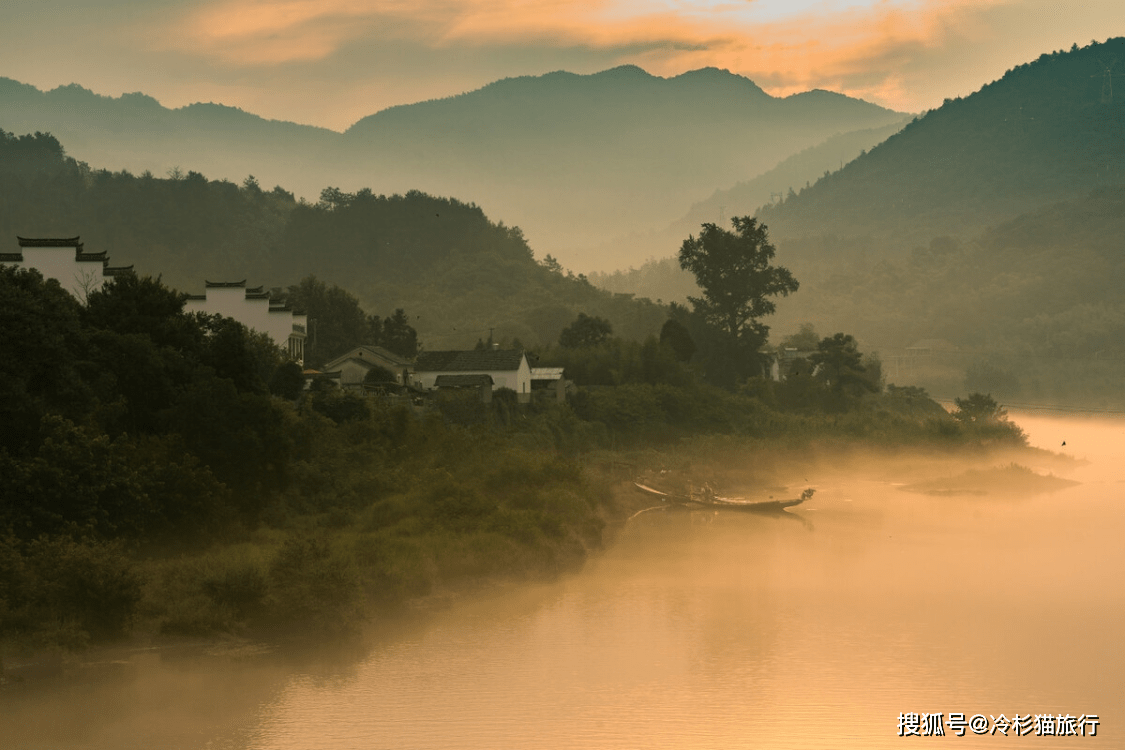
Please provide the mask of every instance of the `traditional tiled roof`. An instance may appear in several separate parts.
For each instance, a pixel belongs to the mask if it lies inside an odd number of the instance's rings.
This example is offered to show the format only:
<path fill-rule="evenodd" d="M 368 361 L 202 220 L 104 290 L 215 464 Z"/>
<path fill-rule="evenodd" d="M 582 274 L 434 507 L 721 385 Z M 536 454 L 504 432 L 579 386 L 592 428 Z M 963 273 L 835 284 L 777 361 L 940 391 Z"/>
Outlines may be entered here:
<path fill-rule="evenodd" d="M 382 347 L 373 345 L 366 345 L 359 347 L 360 352 L 369 353 L 402 367 L 409 366 L 413 364 L 410 360 L 400 356 Z"/>
<path fill-rule="evenodd" d="M 23 262 L 24 258 L 22 253 L 0 253 L 0 262 L 13 263 Z"/>
<path fill-rule="evenodd" d="M 109 261 L 105 251 L 97 253 L 84 253 L 79 250 L 76 254 L 76 262 L 99 262 L 104 264 Z"/>
<path fill-rule="evenodd" d="M 559 380 L 563 378 L 564 372 L 564 368 L 560 367 L 550 367 L 546 368 L 531 368 L 531 380 Z"/>
<path fill-rule="evenodd" d="M 245 287 L 247 281 L 245 279 L 235 282 L 217 282 L 205 281 L 205 288 L 228 288 Z"/>
<path fill-rule="evenodd" d="M 486 385 L 491 386 L 493 382 L 492 376 L 485 374 L 445 374 L 437 376 L 435 380 L 435 387 L 442 388 L 459 388 L 478 387 Z"/>
<path fill-rule="evenodd" d="M 523 350 L 487 350 L 483 351 L 441 351 L 423 352 L 419 354 L 415 368 L 417 372 L 463 372 L 486 371 L 505 371 L 518 370 L 524 358 Z"/>
<path fill-rule="evenodd" d="M 345 357 L 345 358 L 333 360 L 330 364 L 339 367 L 344 364 L 349 362 L 353 362 L 368 369 L 372 369 L 376 367 L 382 367 L 379 363 L 372 360 L 367 360 L 357 357 Z"/>
<path fill-rule="evenodd" d="M 71 238 L 27 238 L 16 236 L 20 247 L 70 247 L 81 248 L 83 244 L 78 236 Z"/>
<path fill-rule="evenodd" d="M 263 291 L 263 286 L 265 285 L 261 285 L 253 288 L 247 288 L 246 290 L 247 294 L 261 294 Z"/>
<path fill-rule="evenodd" d="M 106 267 L 103 271 L 103 275 L 112 277 L 120 273 L 125 273 L 132 272 L 134 268 L 134 264 L 129 266 L 119 267 Z"/>
<path fill-rule="evenodd" d="M 245 294 L 245 299 L 249 300 L 253 299 L 255 300 L 266 299 L 266 300 L 270 299 L 270 293 L 266 292 L 247 290 Z"/>
<path fill-rule="evenodd" d="M 372 367 L 377 366 L 384 367 L 388 365 L 398 368 L 411 366 L 411 362 L 381 347 L 375 346 L 360 346 L 346 353 L 340 357 L 326 364 L 325 366 L 337 366 L 349 360 L 355 361 Z M 299 324 L 294 324 L 294 328 L 298 328 Z"/>

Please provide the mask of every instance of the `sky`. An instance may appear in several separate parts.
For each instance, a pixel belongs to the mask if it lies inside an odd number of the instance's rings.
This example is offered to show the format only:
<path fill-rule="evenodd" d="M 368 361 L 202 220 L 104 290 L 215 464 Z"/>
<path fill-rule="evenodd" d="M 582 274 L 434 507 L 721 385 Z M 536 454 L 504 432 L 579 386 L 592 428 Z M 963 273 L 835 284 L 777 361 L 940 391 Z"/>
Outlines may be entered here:
<path fill-rule="evenodd" d="M 343 130 L 362 117 L 390 106 L 461 94 L 502 78 L 565 70 L 583 75 L 631 63 L 666 78 L 710 65 L 742 74 L 776 97 L 819 87 L 854 96 L 900 111 L 919 112 L 939 106 L 945 98 L 968 95 L 1012 67 L 1049 52 L 1125 34 L 1125 1 L 1089 0 L 1079 3 L 1042 0 L 100 0 L 0 0 L 0 75 L 45 89 L 75 83 L 109 97 L 140 90 L 172 108 L 199 101 L 221 103 L 266 117 Z"/>

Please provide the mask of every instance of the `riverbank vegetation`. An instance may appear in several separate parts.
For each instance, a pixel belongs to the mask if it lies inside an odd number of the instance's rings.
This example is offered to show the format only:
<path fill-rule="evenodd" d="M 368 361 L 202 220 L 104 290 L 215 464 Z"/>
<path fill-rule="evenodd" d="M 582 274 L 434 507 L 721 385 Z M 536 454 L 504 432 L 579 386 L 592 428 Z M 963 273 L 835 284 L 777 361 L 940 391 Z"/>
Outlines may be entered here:
<path fill-rule="evenodd" d="M 972 419 L 956 419 L 916 388 L 836 387 L 841 382 L 797 373 L 782 383 L 753 377 L 728 390 L 707 383 L 674 349 L 678 333 L 637 343 L 605 335 L 580 347 L 543 349 L 540 360 L 573 368 L 577 384 L 565 403 L 538 397 L 526 405 L 504 390 L 486 405 L 473 393 L 434 400 L 423 406 L 315 385 L 296 395 L 277 374 L 291 368 L 268 342 L 230 319 L 184 314 L 182 296 L 155 279 L 121 275 L 82 304 L 35 271 L 0 270 L 0 321 L 7 332 L 0 361 L 0 495 L 0 640 L 25 647 L 74 648 L 124 637 L 344 631 L 370 616 L 428 595 L 490 580 L 544 578 L 577 568 L 639 501 L 615 491 L 615 484 L 675 461 L 682 466 L 723 452 L 774 451 L 832 443 L 956 448 L 1021 444 L 1019 430 L 975 399 Z M 822 341 L 827 362 L 840 339 Z"/>

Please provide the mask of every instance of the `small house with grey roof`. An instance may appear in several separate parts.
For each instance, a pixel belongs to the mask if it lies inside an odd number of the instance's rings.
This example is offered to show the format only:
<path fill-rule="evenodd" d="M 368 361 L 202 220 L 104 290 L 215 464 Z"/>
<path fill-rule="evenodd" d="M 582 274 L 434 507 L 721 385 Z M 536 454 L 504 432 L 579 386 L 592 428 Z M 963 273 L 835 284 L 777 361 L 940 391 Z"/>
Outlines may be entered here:
<path fill-rule="evenodd" d="M 407 386 L 411 385 L 411 377 L 414 370 L 414 363 L 379 346 L 365 345 L 355 348 L 324 365 L 323 371 L 339 371 L 339 386 L 351 390 L 363 390 L 365 382 L 371 372 L 381 369 L 390 373 L 393 382 L 398 385 Z"/>
<path fill-rule="evenodd" d="M 418 355 L 414 369 L 414 377 L 423 389 L 432 390 L 438 388 L 438 377 L 454 375 L 486 375 L 491 377 L 492 389 L 508 388 L 516 392 L 520 402 L 529 402 L 531 390 L 531 369 L 526 356 L 522 350 L 484 350 L 480 351 L 424 351 Z M 446 377 L 441 384 L 451 383 Z"/>

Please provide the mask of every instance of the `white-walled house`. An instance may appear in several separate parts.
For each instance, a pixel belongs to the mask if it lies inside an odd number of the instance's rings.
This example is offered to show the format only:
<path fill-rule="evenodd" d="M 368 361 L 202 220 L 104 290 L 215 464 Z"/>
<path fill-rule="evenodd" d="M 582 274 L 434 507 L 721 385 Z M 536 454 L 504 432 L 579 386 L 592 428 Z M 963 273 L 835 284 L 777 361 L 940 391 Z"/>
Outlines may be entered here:
<path fill-rule="evenodd" d="M 205 293 L 201 295 L 189 295 L 185 304 L 185 312 L 199 312 L 233 318 L 252 330 L 267 334 L 294 362 L 303 363 L 304 345 L 307 335 L 307 315 L 295 313 L 288 307 L 271 299 L 270 293 L 261 287 L 247 288 L 245 280 L 236 282 L 215 282 L 205 281 Z"/>
<path fill-rule="evenodd" d="M 409 387 L 414 367 L 412 362 L 378 346 L 364 345 L 355 348 L 341 356 L 325 364 L 322 369 L 326 372 L 340 372 L 339 383 L 342 388 L 362 390 L 368 372 L 378 367 L 386 370 L 393 374 L 395 383 Z"/>
<path fill-rule="evenodd" d="M 418 383 L 427 390 L 435 390 L 437 378 L 443 375 L 487 375 L 491 377 L 493 390 L 507 388 L 516 392 L 521 402 L 530 400 L 531 384 L 531 369 L 523 350 L 485 350 L 481 351 L 437 351 L 420 353 L 415 363 L 414 375 Z"/>
<path fill-rule="evenodd" d="M 56 279 L 62 287 L 84 303 L 87 294 L 101 289 L 105 282 L 117 273 L 131 270 L 133 266 L 113 268 L 108 265 L 108 258 L 105 252 L 87 254 L 79 237 L 67 238 L 30 238 L 16 237 L 21 251 L 13 253 L 0 253 L 0 263 L 14 265 L 21 268 L 35 269 L 46 279 Z"/>

